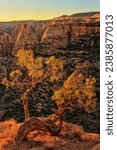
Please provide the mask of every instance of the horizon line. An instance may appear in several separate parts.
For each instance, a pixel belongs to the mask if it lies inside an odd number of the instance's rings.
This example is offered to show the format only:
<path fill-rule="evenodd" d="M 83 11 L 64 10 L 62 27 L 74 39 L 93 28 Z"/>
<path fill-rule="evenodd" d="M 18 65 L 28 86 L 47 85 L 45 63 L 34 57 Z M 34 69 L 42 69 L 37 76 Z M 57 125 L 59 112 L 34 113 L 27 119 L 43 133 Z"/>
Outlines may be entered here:
<path fill-rule="evenodd" d="M 49 21 L 55 18 L 57 18 L 57 15 L 56 17 L 55 17 L 48 19 L 39 19 L 41 20 L 37 19 L 28 19 L 14 20 L 9 20 L 7 21 L 8 20 L 4 21 L 0 21 L 0 23 L 4 23 L 13 22 L 17 22 L 30 21 Z M 91 11 L 83 12 L 75 13 L 68 15 L 65 16 L 68 16 L 68 17 L 76 14 L 89 13 L 100 13 L 100 9 L 99 11 L 95 10 L 97 11 Z M 62 16 L 58 16 L 59 18 L 60 17 L 65 15 L 60 15 Z"/>

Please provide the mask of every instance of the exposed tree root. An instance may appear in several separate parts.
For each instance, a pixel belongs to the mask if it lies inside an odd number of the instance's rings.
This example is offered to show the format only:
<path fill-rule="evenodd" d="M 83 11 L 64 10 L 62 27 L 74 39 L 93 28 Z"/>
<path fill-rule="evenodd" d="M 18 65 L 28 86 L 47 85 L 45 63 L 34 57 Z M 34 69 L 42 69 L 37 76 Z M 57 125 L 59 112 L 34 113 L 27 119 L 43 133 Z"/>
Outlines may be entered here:
<path fill-rule="evenodd" d="M 58 115 L 53 117 L 55 118 L 53 119 L 49 119 L 44 122 L 43 122 L 35 117 L 32 118 L 24 122 L 23 125 L 21 125 L 18 131 L 15 139 L 15 143 L 18 144 L 24 140 L 28 133 L 34 131 L 34 130 L 43 131 L 51 133 L 51 135 L 58 135 L 61 131 L 62 126 L 63 122 L 63 119 L 61 115 L 61 117 Z M 59 123 L 56 124 L 56 122 L 59 122 Z M 58 120 L 59 118 L 59 121 Z"/>

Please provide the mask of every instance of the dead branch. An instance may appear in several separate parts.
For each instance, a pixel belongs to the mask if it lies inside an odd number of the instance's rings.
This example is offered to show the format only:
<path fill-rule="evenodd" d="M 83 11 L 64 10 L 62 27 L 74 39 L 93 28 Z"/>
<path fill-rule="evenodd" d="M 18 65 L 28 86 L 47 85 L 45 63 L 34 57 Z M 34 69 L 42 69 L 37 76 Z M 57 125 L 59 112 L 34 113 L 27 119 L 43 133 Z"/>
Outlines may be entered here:
<path fill-rule="evenodd" d="M 49 119 L 44 122 L 43 122 L 40 120 L 36 118 L 34 118 L 34 117 L 24 122 L 23 125 L 21 125 L 18 131 L 15 139 L 15 143 L 17 144 L 21 143 L 28 134 L 28 133 L 33 131 L 35 130 L 48 132 L 52 135 L 58 135 L 61 131 L 62 126 L 63 122 L 63 120 L 61 116 L 57 115 L 55 115 L 57 116 L 53 118 L 55 119 Z M 57 125 L 56 122 L 60 122 Z M 58 120 L 59 118 L 59 121 Z"/>

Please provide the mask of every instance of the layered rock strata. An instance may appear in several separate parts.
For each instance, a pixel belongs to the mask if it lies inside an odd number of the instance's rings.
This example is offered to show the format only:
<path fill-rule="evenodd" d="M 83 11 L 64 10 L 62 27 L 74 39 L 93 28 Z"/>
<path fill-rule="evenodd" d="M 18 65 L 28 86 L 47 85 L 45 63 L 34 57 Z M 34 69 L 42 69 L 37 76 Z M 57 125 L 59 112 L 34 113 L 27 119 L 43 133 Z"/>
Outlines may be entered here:
<path fill-rule="evenodd" d="M 49 50 L 56 49 L 68 46 L 69 44 L 73 44 L 77 42 L 77 41 L 81 36 L 86 35 L 98 33 L 100 32 L 99 22 L 84 22 L 72 19 L 74 20 L 70 21 L 66 21 L 68 22 L 62 21 L 58 21 L 47 23 L 35 23 L 19 24 L 14 28 L 11 35 L 7 33 L 0 35 L 0 56 L 2 57 L 10 55 L 15 55 L 19 49 L 23 48 L 24 49 L 30 50 L 30 49 L 34 51 L 34 53 L 38 53 L 38 51 L 43 50 Z"/>

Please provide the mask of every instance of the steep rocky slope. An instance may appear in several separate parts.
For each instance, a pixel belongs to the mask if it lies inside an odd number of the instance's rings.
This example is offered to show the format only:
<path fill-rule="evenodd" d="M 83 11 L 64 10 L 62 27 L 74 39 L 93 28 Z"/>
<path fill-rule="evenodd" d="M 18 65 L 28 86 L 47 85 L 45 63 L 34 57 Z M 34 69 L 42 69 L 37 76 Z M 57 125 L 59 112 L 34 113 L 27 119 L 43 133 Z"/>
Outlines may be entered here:
<path fill-rule="evenodd" d="M 10 54 L 15 55 L 17 51 L 21 48 L 27 49 L 31 49 L 38 53 L 38 50 L 50 49 L 54 49 L 62 47 L 66 47 L 69 43 L 73 43 L 77 41 L 79 37 L 83 35 L 95 33 L 99 33 L 99 20 L 95 20 L 95 16 L 99 16 L 93 12 L 92 15 L 86 16 L 80 15 L 80 18 L 75 16 L 75 15 L 67 17 L 67 21 L 65 17 L 56 19 L 52 19 L 51 21 L 43 22 L 30 21 L 18 23 L 16 25 L 16 21 L 14 24 L 7 24 L 11 30 L 11 32 L 4 32 L 6 31 L 2 29 L 6 27 L 0 27 L 0 29 L 4 31 L 1 33 L 0 38 L 0 56 L 6 56 Z"/>

